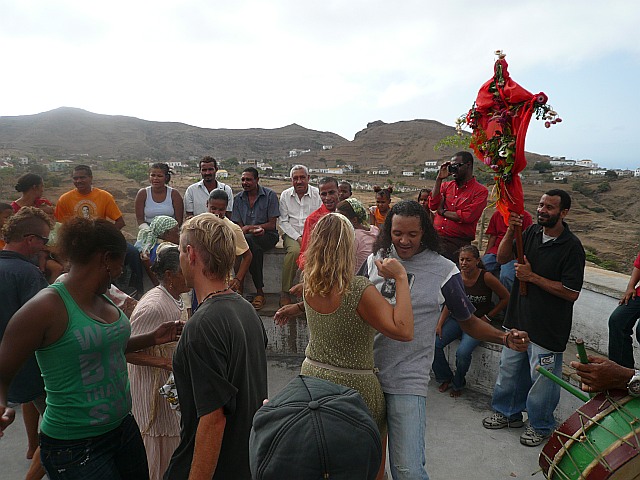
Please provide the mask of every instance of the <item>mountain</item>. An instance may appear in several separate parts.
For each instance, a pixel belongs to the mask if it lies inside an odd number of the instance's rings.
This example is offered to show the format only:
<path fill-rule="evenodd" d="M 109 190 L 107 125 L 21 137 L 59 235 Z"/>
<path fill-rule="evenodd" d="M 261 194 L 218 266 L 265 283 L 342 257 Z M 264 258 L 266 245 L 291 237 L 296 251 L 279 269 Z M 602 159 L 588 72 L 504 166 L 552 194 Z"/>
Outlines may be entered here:
<path fill-rule="evenodd" d="M 153 158 L 157 160 L 182 159 L 191 155 L 200 156 L 207 154 L 223 159 L 232 157 L 243 158 L 284 158 L 291 149 L 321 150 L 323 145 L 339 145 L 349 142 L 337 134 L 310 130 L 295 124 L 275 129 L 213 129 L 201 128 L 180 123 L 147 121 L 131 117 L 102 115 L 75 108 L 62 107 L 51 111 L 28 116 L 0 117 L 0 150 L 18 152 L 29 155 L 63 158 L 70 155 L 87 155 L 93 158 L 102 157 L 106 158 L 133 159 Z"/>
<path fill-rule="evenodd" d="M 404 167 L 411 169 L 424 166 L 424 160 L 439 160 L 447 158 L 461 148 L 449 147 L 437 152 L 433 148 L 443 138 L 454 135 L 455 129 L 433 120 L 421 119 L 391 123 L 379 121 L 371 122 L 350 141 L 334 133 L 311 130 L 295 124 L 273 129 L 207 129 L 174 122 L 157 122 L 138 119 L 133 117 L 102 115 L 75 108 L 62 107 L 54 110 L 33 115 L 0 117 L 0 153 L 27 155 L 52 159 L 63 159 L 73 155 L 84 155 L 94 159 L 151 159 L 162 161 L 173 159 L 185 159 L 190 156 L 212 155 L 220 159 L 237 158 L 280 160 L 287 158 L 291 150 L 310 150 L 294 160 L 312 167 L 333 166 L 346 163 L 358 165 L 362 168 L 385 166 L 398 171 Z M 531 153 L 528 158 L 531 164 L 542 157 Z"/>

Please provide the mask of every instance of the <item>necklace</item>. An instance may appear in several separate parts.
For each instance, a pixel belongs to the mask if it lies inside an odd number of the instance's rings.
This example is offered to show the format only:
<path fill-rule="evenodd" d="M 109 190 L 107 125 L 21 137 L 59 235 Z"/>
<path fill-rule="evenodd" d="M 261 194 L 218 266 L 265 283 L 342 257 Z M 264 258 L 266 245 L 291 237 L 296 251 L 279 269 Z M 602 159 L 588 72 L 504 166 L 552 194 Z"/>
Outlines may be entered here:
<path fill-rule="evenodd" d="M 182 298 L 176 299 L 163 285 L 159 285 L 159 289 L 160 289 L 164 292 L 173 300 L 176 305 L 181 311 L 184 310 L 184 302 Z"/>
<path fill-rule="evenodd" d="M 226 285 L 225 287 L 219 290 L 214 291 L 209 293 L 203 300 L 199 302 L 198 306 L 200 306 L 207 300 L 213 296 L 223 292 L 229 289 L 229 285 Z"/>

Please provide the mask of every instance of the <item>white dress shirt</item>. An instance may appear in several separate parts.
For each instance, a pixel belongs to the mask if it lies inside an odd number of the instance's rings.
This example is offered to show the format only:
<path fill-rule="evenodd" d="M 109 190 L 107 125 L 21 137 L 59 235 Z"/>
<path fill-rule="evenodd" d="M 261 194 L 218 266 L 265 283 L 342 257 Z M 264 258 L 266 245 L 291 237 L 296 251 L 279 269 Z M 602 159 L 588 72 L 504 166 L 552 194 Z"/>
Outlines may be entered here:
<path fill-rule="evenodd" d="M 318 188 L 314 186 L 309 185 L 306 193 L 300 198 L 292 186 L 281 193 L 279 202 L 280 210 L 280 216 L 278 220 L 279 225 L 283 233 L 294 240 L 302 236 L 305 221 L 309 214 L 318 209 L 322 204 Z"/>

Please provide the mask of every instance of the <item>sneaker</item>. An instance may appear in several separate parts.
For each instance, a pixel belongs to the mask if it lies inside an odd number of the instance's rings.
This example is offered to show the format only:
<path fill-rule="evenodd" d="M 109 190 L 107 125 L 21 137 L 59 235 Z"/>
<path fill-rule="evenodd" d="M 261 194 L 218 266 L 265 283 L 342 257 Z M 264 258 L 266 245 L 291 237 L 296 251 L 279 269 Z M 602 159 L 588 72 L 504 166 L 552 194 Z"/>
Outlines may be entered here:
<path fill-rule="evenodd" d="M 550 433 L 545 435 L 538 432 L 531 426 L 527 426 L 526 430 L 520 437 L 520 442 L 522 445 L 534 447 L 539 445 L 545 441 L 546 439 L 550 437 Z"/>
<path fill-rule="evenodd" d="M 483 419 L 483 426 L 488 429 L 501 429 L 506 427 L 513 428 L 521 428 L 524 424 L 522 420 L 510 420 L 504 415 L 496 411 L 492 416 Z"/>

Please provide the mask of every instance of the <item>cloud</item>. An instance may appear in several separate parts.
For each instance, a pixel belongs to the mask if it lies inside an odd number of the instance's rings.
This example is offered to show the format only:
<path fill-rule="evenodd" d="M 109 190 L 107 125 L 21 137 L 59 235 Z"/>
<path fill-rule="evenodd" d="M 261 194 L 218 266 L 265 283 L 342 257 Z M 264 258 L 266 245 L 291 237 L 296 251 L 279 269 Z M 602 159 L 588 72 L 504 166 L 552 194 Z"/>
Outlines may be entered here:
<path fill-rule="evenodd" d="M 570 104 L 577 118 L 596 116 L 594 105 L 569 99 L 573 90 L 598 88 L 589 84 L 590 73 L 609 58 L 630 59 L 624 70 L 610 72 L 634 90 L 640 56 L 640 43 L 627 40 L 640 20 L 640 4 L 619 0 L 605 3 L 541 1 L 512 2 L 495 8 L 479 2 L 443 2 L 366 0 L 309 2 L 290 0 L 218 2 L 202 1 L 110 2 L 97 5 L 74 0 L 9 2 L 1 1 L 0 34 L 5 68 L 2 115 L 30 114 L 64 105 L 80 107 L 100 113 L 129 115 L 147 119 L 179 121 L 205 127 L 276 127 L 295 122 L 311 128 L 334 131 L 350 139 L 372 119 L 392 121 L 415 118 L 430 118 L 450 124 L 470 107 L 480 85 L 492 75 L 493 50 L 504 49 L 513 77 L 527 89 L 548 91 L 554 105 Z M 627 119 L 626 104 L 606 105 L 610 115 Z M 580 136 L 568 120 L 563 126 L 564 137 L 574 139 Z M 576 152 L 578 148 L 560 138 L 551 147 Z"/>

